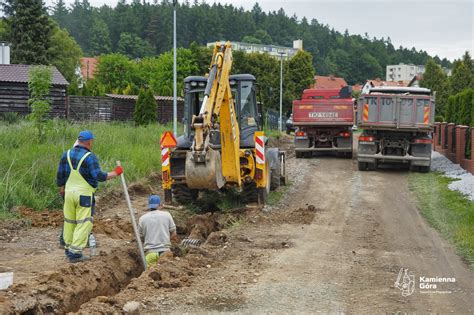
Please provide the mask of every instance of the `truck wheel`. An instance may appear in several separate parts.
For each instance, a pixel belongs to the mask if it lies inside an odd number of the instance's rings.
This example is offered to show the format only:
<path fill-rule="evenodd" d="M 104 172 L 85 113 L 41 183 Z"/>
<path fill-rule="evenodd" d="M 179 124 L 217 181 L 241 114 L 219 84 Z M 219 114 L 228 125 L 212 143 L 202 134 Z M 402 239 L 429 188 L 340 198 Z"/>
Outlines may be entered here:
<path fill-rule="evenodd" d="M 419 166 L 418 169 L 418 171 L 422 173 L 426 173 L 430 172 L 430 166 Z"/>
<path fill-rule="evenodd" d="M 199 190 L 195 189 L 191 189 L 189 188 L 184 184 L 177 184 L 172 186 L 172 195 L 175 200 L 179 203 L 184 205 L 193 203 L 193 202 L 197 200 L 199 194 Z"/>
<path fill-rule="evenodd" d="M 276 162 L 275 168 L 270 170 L 271 171 L 270 178 L 270 190 L 275 190 L 280 186 L 281 174 L 281 164 L 280 159 L 277 159 L 278 162 Z"/>
<path fill-rule="evenodd" d="M 374 163 L 367 163 L 367 169 L 370 171 L 375 171 L 377 168 L 377 162 L 372 162 Z"/>
<path fill-rule="evenodd" d="M 360 162 L 359 160 L 358 165 L 358 170 L 361 171 L 366 171 L 367 169 L 367 164 L 369 163 L 365 162 Z"/>

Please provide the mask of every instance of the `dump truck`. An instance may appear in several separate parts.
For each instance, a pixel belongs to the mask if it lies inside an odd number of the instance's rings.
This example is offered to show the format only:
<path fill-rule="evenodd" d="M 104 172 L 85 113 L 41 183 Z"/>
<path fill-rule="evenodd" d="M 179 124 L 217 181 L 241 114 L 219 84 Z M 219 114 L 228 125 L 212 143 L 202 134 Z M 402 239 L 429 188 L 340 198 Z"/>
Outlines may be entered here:
<path fill-rule="evenodd" d="M 177 138 L 176 146 L 169 152 L 170 168 L 170 175 L 163 173 L 163 186 L 167 203 L 173 199 L 181 203 L 191 203 L 197 199 L 200 191 L 235 189 L 246 203 L 256 202 L 264 204 L 270 190 L 286 183 L 286 153 L 276 148 L 269 148 L 263 131 L 263 118 L 256 99 L 256 78 L 250 74 L 242 74 L 230 75 L 232 60 L 231 43 L 216 43 L 208 76 L 189 76 L 184 81 L 184 134 Z"/>
<path fill-rule="evenodd" d="M 293 101 L 293 124 L 296 129 L 294 138 L 296 157 L 299 158 L 307 156 L 311 156 L 313 152 L 336 152 L 337 155 L 342 155 L 348 157 L 352 157 L 352 128 L 354 124 L 354 102 L 351 96 L 351 88 L 347 86 L 340 89 L 307 89 L 303 91 L 301 100 L 297 100 Z"/>
<path fill-rule="evenodd" d="M 358 154 L 357 158 L 359 170 L 375 170 L 380 163 L 401 163 L 407 165 L 414 171 L 429 172 L 431 163 L 432 139 L 431 135 L 434 127 L 435 98 L 430 89 L 414 87 L 379 87 L 370 89 L 368 93 L 361 95 L 358 102 L 360 109 L 358 113 L 358 125 L 363 131 L 358 140 Z"/>

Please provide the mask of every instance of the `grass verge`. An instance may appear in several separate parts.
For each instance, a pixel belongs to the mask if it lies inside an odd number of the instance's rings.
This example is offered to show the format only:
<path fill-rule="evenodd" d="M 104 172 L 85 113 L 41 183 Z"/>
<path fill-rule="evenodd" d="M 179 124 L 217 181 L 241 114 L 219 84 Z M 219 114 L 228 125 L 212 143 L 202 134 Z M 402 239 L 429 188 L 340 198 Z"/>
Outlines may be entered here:
<path fill-rule="evenodd" d="M 160 136 L 164 130 L 170 130 L 172 126 L 164 126 L 155 124 L 144 127 L 136 127 L 129 123 L 71 123 L 60 120 L 48 121 L 45 139 L 38 140 L 32 124 L 24 121 L 14 125 L 0 125 L 0 190 L 0 218 L 8 216 L 8 210 L 15 206 L 21 205 L 40 210 L 60 208 L 62 202 L 58 195 L 55 183 L 57 167 L 62 153 L 72 147 L 79 132 L 84 129 L 89 129 L 93 131 L 96 138 L 93 149 L 99 160 L 104 171 L 109 171 L 114 168 L 117 160 L 121 161 L 124 168 L 127 181 L 134 181 L 147 176 L 153 171 L 160 172 L 161 168 L 161 153 L 159 144 Z M 99 192 L 121 184 L 117 179 L 105 183 L 101 183 Z"/>
<path fill-rule="evenodd" d="M 433 227 L 437 229 L 443 236 L 455 245 L 459 253 L 468 263 L 473 270 L 474 268 L 474 203 L 465 198 L 459 193 L 448 189 L 448 184 L 454 180 L 437 173 L 431 173 L 425 174 L 415 173 L 411 173 L 409 179 L 410 189 L 414 192 L 417 199 L 421 213 Z"/>

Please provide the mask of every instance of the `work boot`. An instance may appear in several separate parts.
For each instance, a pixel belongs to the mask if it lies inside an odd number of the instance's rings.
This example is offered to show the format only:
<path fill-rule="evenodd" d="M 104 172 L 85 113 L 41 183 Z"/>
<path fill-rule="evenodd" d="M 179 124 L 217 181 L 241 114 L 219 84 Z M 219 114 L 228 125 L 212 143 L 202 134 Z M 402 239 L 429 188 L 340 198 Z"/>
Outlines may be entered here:
<path fill-rule="evenodd" d="M 77 257 L 73 257 L 69 256 L 68 259 L 70 263 L 75 263 L 82 262 L 90 260 L 90 258 L 86 256 L 80 255 L 82 256 Z"/>
<path fill-rule="evenodd" d="M 89 257 L 83 256 L 82 253 L 74 253 L 68 252 L 67 256 L 70 263 L 75 263 L 84 261 L 89 260 Z"/>

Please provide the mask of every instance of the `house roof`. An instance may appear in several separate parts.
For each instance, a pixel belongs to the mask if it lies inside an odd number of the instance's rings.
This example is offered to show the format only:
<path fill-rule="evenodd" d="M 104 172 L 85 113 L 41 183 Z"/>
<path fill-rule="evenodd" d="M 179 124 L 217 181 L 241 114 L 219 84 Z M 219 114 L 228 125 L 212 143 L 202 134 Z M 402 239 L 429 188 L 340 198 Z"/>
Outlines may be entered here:
<path fill-rule="evenodd" d="M 346 81 L 342 78 L 333 76 L 316 76 L 314 77 L 315 81 L 314 88 L 317 89 L 339 89 L 347 85 Z"/>
<path fill-rule="evenodd" d="M 0 64 L 0 82 L 28 83 L 29 79 L 29 70 L 32 65 L 12 64 Z M 52 71 L 52 85 L 59 85 L 66 86 L 70 84 L 57 69 L 57 68 L 51 65 Z"/>
<path fill-rule="evenodd" d="M 112 98 L 116 99 L 129 100 L 137 100 L 139 96 L 135 95 L 131 95 L 115 94 L 106 94 L 106 96 Z M 170 96 L 159 96 L 155 95 L 154 98 L 158 101 L 172 101 L 174 97 Z M 177 100 L 180 101 L 184 101 L 184 99 L 180 97 L 177 97 Z"/>
<path fill-rule="evenodd" d="M 384 81 L 380 79 L 376 79 L 374 80 L 368 80 L 368 81 L 373 87 L 390 86 L 408 86 L 409 81 Z"/>
<path fill-rule="evenodd" d="M 98 62 L 99 62 L 98 57 L 85 57 L 80 59 L 81 67 L 81 73 L 84 80 L 94 79 L 94 75 Z"/>

